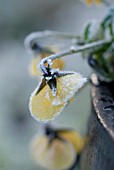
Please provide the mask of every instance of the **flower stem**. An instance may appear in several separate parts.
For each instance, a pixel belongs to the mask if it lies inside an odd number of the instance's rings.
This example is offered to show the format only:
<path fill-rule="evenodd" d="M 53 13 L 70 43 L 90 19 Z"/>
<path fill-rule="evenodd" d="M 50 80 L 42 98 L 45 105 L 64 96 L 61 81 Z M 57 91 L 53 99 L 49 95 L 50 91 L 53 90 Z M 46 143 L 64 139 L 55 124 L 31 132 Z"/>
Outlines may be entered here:
<path fill-rule="evenodd" d="M 48 74 L 46 69 L 44 65 L 44 64 L 48 62 L 48 60 L 52 60 L 63 57 L 64 56 L 65 56 L 77 53 L 82 52 L 89 49 L 104 45 L 110 43 L 111 41 L 104 40 L 100 40 L 98 41 L 84 45 L 77 47 L 73 46 L 69 49 L 58 53 L 56 54 L 51 55 L 41 60 L 40 64 L 39 65 L 41 70 L 44 74 Z"/>
<path fill-rule="evenodd" d="M 25 40 L 25 46 L 29 47 L 30 49 L 35 42 L 39 40 L 39 42 L 41 38 L 56 37 L 56 38 L 71 39 L 78 39 L 81 37 L 74 34 L 64 33 L 56 31 L 49 31 L 47 30 L 42 32 L 34 32 L 28 35 L 26 39 Z"/>
<path fill-rule="evenodd" d="M 62 38 L 66 38 L 70 39 L 75 38 L 76 38 L 76 39 L 81 37 L 74 34 L 65 33 L 57 31 L 51 31 L 47 30 L 45 31 L 44 32 L 44 37 L 45 35 L 50 36 L 54 36 Z"/>

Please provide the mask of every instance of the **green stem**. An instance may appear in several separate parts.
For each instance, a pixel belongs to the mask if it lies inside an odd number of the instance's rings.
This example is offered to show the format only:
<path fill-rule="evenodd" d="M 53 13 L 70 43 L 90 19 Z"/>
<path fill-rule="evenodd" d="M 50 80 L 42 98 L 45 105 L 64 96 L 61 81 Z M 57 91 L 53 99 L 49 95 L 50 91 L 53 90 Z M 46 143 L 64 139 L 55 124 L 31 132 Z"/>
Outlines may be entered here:
<path fill-rule="evenodd" d="M 77 47 L 74 46 L 67 50 L 60 52 L 56 54 L 50 55 L 50 56 L 45 58 L 41 60 L 40 65 L 39 63 L 40 68 L 44 74 L 48 74 L 46 69 L 44 65 L 44 64 L 48 62 L 48 60 L 52 60 L 63 57 L 64 56 L 65 56 L 77 53 L 82 52 L 89 49 L 104 45 L 110 43 L 110 41 L 104 40 L 101 40 L 88 44 Z"/>

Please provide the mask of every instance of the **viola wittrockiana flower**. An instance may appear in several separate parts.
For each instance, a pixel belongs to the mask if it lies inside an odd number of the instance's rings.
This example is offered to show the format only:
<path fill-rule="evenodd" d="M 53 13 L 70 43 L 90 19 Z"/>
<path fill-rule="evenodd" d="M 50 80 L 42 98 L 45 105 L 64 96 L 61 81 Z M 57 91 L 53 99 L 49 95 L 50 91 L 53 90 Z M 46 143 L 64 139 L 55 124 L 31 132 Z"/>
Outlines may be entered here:
<path fill-rule="evenodd" d="M 44 136 L 40 136 L 42 137 L 35 138 L 33 142 L 32 153 L 34 159 L 37 164 L 47 169 L 52 170 L 65 170 L 70 167 L 72 166 L 75 161 L 76 155 L 76 153 L 73 147 L 73 145 L 68 142 L 63 142 L 63 141 L 58 139 L 54 139 L 52 143 L 49 146 L 49 141 L 48 137 Z"/>
<path fill-rule="evenodd" d="M 78 162 L 80 154 L 82 151 L 85 145 L 85 138 L 80 136 L 76 131 L 67 129 L 53 129 L 49 127 L 46 127 L 45 132 L 45 134 L 43 135 L 38 136 L 38 135 L 34 138 L 32 142 L 31 149 L 34 161 L 35 161 L 38 166 L 41 166 L 47 169 L 52 170 L 64 170 L 69 169 L 72 167 L 76 166 Z"/>
<path fill-rule="evenodd" d="M 68 103 L 74 96 L 78 91 L 84 84 L 84 83 L 88 80 L 78 73 L 74 72 L 67 72 L 51 69 L 48 74 L 50 75 L 44 75 L 44 76 L 38 86 L 32 94 L 30 98 L 29 108 L 30 108 L 31 115 L 37 120 L 44 121 L 48 121 L 53 119 L 58 115 L 59 115 L 64 108 Z"/>

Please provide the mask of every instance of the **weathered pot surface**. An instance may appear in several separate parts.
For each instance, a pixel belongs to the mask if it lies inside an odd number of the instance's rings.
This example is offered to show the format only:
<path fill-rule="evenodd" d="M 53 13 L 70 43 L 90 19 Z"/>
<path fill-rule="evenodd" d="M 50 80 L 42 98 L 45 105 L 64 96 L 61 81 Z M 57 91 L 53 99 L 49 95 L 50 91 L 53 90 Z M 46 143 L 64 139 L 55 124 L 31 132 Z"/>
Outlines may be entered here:
<path fill-rule="evenodd" d="M 97 83 L 97 78 L 95 74 L 93 74 L 91 78 L 93 83 L 92 85 L 92 107 L 90 116 L 88 124 L 88 129 L 89 141 L 81 157 L 81 170 L 114 170 L 114 82 L 110 83 L 102 83 L 95 85 L 94 83 Z"/>

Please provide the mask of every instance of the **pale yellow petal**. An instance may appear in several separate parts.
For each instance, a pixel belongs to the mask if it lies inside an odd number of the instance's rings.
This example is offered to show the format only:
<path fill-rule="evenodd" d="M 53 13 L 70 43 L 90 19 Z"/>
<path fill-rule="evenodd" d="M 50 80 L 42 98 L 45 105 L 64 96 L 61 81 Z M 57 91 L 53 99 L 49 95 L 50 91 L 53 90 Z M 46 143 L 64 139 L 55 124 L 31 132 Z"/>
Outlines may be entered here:
<path fill-rule="evenodd" d="M 86 142 L 86 138 L 85 137 L 81 137 L 81 135 L 75 131 L 64 131 L 66 132 L 61 132 L 59 133 L 61 136 L 62 137 L 68 141 L 72 143 L 78 155 L 79 154 L 80 154 L 84 148 Z"/>
<path fill-rule="evenodd" d="M 49 140 L 47 136 L 40 136 L 42 137 L 37 137 L 33 140 L 32 145 L 32 154 L 35 161 L 37 165 L 38 165 L 50 170 L 65 170 L 70 168 L 74 163 L 76 159 L 76 153 L 74 148 L 73 145 L 68 142 L 62 141 L 58 139 L 54 139 L 50 145 L 49 144 Z"/>
<path fill-rule="evenodd" d="M 33 92 L 30 98 L 30 101 L 29 106 L 31 114 L 36 120 L 45 121 L 53 120 L 56 116 L 60 114 L 60 113 L 64 108 L 66 105 L 72 98 L 75 94 L 83 85 L 86 81 L 86 78 L 83 78 L 81 75 L 77 73 L 73 73 L 73 74 L 68 75 L 57 78 L 57 92 L 56 96 L 53 96 L 50 88 L 47 84 L 36 96 L 36 93 L 37 89 Z"/>
<path fill-rule="evenodd" d="M 72 99 L 75 94 L 84 84 L 87 80 L 86 78 L 82 78 L 84 77 L 82 76 L 78 73 L 75 73 L 68 75 L 57 78 L 57 91 L 56 96 L 52 96 L 52 92 L 50 88 L 49 87 L 48 85 L 47 87 L 47 91 L 46 96 L 49 101 L 51 100 L 53 106 L 57 106 L 67 102 L 71 99 Z"/>
<path fill-rule="evenodd" d="M 57 69 L 58 67 L 61 71 L 63 69 L 64 65 L 64 61 L 61 59 L 56 59 L 52 61 L 52 68 L 53 68 Z"/>
<path fill-rule="evenodd" d="M 64 61 L 61 59 L 54 59 L 56 60 L 52 60 L 52 66 L 51 67 L 56 69 L 60 68 L 58 69 L 62 70 L 64 66 Z M 47 64 L 46 62 L 45 66 L 49 65 Z"/>
<path fill-rule="evenodd" d="M 45 121 L 53 120 L 56 116 L 60 114 L 60 113 L 63 109 L 65 107 L 66 103 L 62 103 L 61 105 L 57 106 L 52 105 L 52 101 L 51 99 L 49 100 L 46 98 L 47 88 L 48 85 L 46 85 L 36 96 L 35 94 L 37 89 L 34 91 L 30 98 L 30 102 L 29 106 L 31 114 L 36 120 Z"/>

